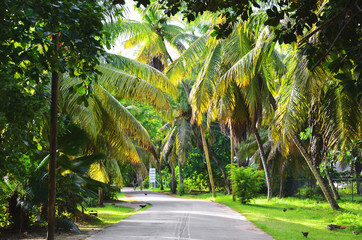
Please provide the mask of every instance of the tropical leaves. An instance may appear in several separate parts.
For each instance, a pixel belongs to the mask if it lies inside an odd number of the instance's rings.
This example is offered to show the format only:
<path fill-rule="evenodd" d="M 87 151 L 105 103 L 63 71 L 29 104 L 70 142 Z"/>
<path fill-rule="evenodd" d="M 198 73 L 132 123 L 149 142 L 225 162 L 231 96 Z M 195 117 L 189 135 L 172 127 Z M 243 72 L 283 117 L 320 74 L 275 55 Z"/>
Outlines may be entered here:
<path fill-rule="evenodd" d="M 124 99 L 146 103 L 152 106 L 167 120 L 172 122 L 172 108 L 166 93 L 173 97 L 177 97 L 177 90 L 164 74 L 153 68 L 140 62 L 123 57 L 114 55 L 107 55 L 104 59 L 107 63 L 97 66 L 97 70 L 102 73 L 92 87 L 93 94 L 87 99 L 86 104 L 79 104 L 79 100 L 84 98 L 80 93 L 73 91 L 79 86 L 79 80 L 65 76 L 61 81 L 60 94 L 62 98 L 62 109 L 71 116 L 73 121 L 86 131 L 91 140 L 86 147 L 86 152 L 105 152 L 110 160 L 104 161 L 100 161 L 92 165 L 89 174 L 95 179 L 104 181 L 108 181 L 107 171 L 98 171 L 104 169 L 115 161 L 128 162 L 138 165 L 143 165 L 138 153 L 136 146 L 140 146 L 155 158 L 157 158 L 152 142 L 147 131 L 136 119 L 119 100 Z M 121 183 L 121 178 L 120 171 L 116 169 L 116 177 Z"/>

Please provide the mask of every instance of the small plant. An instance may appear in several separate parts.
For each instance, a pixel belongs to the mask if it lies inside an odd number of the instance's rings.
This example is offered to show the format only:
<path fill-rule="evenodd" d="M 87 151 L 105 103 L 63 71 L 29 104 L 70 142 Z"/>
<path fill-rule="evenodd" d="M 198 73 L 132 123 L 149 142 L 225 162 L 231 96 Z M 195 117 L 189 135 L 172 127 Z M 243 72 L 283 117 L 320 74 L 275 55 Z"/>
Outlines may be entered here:
<path fill-rule="evenodd" d="M 180 183 L 182 184 L 179 184 L 177 191 L 180 196 L 184 195 L 184 194 L 189 192 L 188 187 L 185 183 Z"/>
<path fill-rule="evenodd" d="M 233 190 L 235 195 L 241 202 L 243 204 L 250 202 L 250 200 L 256 197 L 261 189 L 263 184 L 263 171 L 259 170 L 255 170 L 254 168 L 250 167 L 237 167 L 233 166 L 230 170 L 231 177 L 233 182 Z"/>

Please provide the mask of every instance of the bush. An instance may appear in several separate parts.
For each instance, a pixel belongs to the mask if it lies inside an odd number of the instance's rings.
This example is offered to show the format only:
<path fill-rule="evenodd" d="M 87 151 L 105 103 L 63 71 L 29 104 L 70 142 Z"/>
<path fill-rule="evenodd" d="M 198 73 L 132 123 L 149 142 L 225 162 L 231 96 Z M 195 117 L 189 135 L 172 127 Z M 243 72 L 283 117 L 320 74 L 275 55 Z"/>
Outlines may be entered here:
<path fill-rule="evenodd" d="M 324 199 L 322 190 L 321 189 L 319 186 L 314 187 L 306 186 L 304 187 L 299 189 L 299 193 L 296 194 L 298 197 L 300 193 L 300 197 L 302 198 L 306 198 L 318 200 L 322 200 Z"/>
<path fill-rule="evenodd" d="M 185 183 L 180 183 L 182 184 L 179 184 L 177 191 L 180 196 L 184 194 L 189 192 L 188 187 Z"/>
<path fill-rule="evenodd" d="M 119 187 L 115 186 L 107 185 L 107 186 L 103 188 L 103 194 L 104 200 L 116 200 L 117 198 L 117 193 L 121 192 L 120 191 Z"/>
<path fill-rule="evenodd" d="M 263 185 L 263 179 L 264 172 L 260 170 L 256 170 L 252 167 L 237 167 L 233 166 L 230 170 L 231 180 L 232 178 L 233 190 L 236 198 L 240 200 L 242 204 L 249 203 L 251 199 L 256 197 Z"/>

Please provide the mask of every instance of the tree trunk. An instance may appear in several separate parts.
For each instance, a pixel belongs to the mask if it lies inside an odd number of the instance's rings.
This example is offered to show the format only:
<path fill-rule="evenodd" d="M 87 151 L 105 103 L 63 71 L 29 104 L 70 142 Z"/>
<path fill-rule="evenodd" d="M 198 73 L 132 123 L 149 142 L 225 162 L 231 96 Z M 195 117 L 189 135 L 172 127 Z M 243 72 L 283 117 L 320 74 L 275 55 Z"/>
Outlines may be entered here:
<path fill-rule="evenodd" d="M 286 163 L 283 163 L 280 176 L 280 185 L 279 198 L 283 198 L 284 194 L 284 184 L 285 186 L 284 181 L 285 179 L 284 174 L 285 176 Z"/>
<path fill-rule="evenodd" d="M 209 151 L 209 155 L 214 161 L 218 166 L 218 167 L 220 170 L 224 179 L 226 187 L 228 191 L 228 194 L 230 194 L 231 190 L 231 185 L 228 179 L 228 177 L 221 165 L 211 150 Z M 192 128 L 193 131 L 198 144 L 201 145 L 203 145 L 201 140 L 200 139 L 198 135 L 198 132 L 194 129 L 196 128 Z"/>
<path fill-rule="evenodd" d="M 54 237 L 56 225 L 55 215 L 56 195 L 56 161 L 57 139 L 57 123 L 58 117 L 57 115 L 58 111 L 57 106 L 58 108 L 58 85 L 59 75 L 55 70 L 52 73 L 51 98 L 51 108 L 50 131 L 50 150 L 48 182 L 48 227 L 47 240 L 54 240 Z"/>
<path fill-rule="evenodd" d="M 210 150 L 209 154 L 210 156 L 214 161 L 217 165 L 221 172 L 223 177 L 226 184 L 226 189 L 227 187 L 228 194 L 231 194 L 231 190 L 230 183 L 228 179 L 228 177 L 221 165 L 213 153 Z"/>
<path fill-rule="evenodd" d="M 175 172 L 174 167 L 172 161 L 170 162 L 171 176 L 171 192 L 174 194 L 176 194 L 175 177 Z"/>
<path fill-rule="evenodd" d="M 99 206 L 103 206 L 104 201 L 103 200 L 103 188 L 99 187 L 98 190 L 98 204 Z"/>
<path fill-rule="evenodd" d="M 360 174 L 362 170 L 362 164 L 361 162 L 357 160 L 355 164 L 355 170 L 356 182 L 357 194 L 360 195 L 362 194 L 362 191 L 360 178 Z"/>
<path fill-rule="evenodd" d="M 272 197 L 272 188 L 270 176 L 266 160 L 263 144 L 262 143 L 257 129 L 255 127 L 254 132 L 256 138 L 260 153 L 262 164 L 265 172 L 265 176 L 267 187 L 267 201 L 269 201 Z"/>
<path fill-rule="evenodd" d="M 320 174 L 319 170 L 313 165 L 313 161 L 307 152 L 302 143 L 299 139 L 297 135 L 296 134 L 292 136 L 292 140 L 299 150 L 307 163 L 311 171 L 315 178 L 318 182 L 324 194 L 324 195 L 330 206 L 333 210 L 336 210 L 340 208 L 338 204 L 334 198 L 332 196 L 327 186 L 323 180 L 322 176 Z"/>
<path fill-rule="evenodd" d="M 230 158 L 231 162 L 230 161 L 231 166 L 230 170 L 232 170 L 234 165 L 234 143 L 232 135 L 232 133 L 230 133 L 230 143 L 231 159 Z M 233 181 L 231 177 L 230 183 L 231 187 L 232 197 L 233 201 L 235 201 L 235 191 L 233 185 Z"/>
<path fill-rule="evenodd" d="M 336 200 L 339 200 L 340 198 L 340 197 L 337 190 L 336 189 L 331 178 L 328 170 L 326 169 L 325 168 L 325 172 L 330 188 L 332 191 L 333 195 Z"/>
<path fill-rule="evenodd" d="M 179 160 L 178 162 L 179 176 L 179 187 L 181 185 L 183 181 L 182 180 L 182 173 L 181 164 Z"/>
<path fill-rule="evenodd" d="M 201 134 L 202 141 L 205 154 L 206 161 L 207 165 L 208 173 L 211 187 L 212 193 L 213 198 L 217 197 L 216 196 L 215 188 L 213 178 L 211 166 L 209 156 L 209 154 L 205 138 L 202 126 L 200 126 Z"/>
<path fill-rule="evenodd" d="M 161 165 L 161 161 L 162 160 L 158 161 L 158 165 L 160 180 L 160 190 L 164 190 L 162 176 Z"/>

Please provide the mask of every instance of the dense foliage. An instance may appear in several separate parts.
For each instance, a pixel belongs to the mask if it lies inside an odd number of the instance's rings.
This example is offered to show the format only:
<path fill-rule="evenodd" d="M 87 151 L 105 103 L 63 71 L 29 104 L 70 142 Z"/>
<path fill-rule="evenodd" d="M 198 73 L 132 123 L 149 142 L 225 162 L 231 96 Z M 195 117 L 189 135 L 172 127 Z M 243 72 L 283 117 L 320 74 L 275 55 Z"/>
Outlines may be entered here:
<path fill-rule="evenodd" d="M 237 199 L 238 199 L 244 204 L 248 203 L 252 199 L 256 197 L 259 193 L 262 187 L 263 181 L 263 171 L 256 170 L 252 167 L 236 167 L 234 166 L 230 168 L 230 173 L 233 184 L 234 193 Z"/>
<path fill-rule="evenodd" d="M 330 179 L 339 176 L 335 171 L 337 164 L 343 163 L 350 166 L 349 177 L 361 176 L 361 63 L 361 0 L 257 1 L 137 0 L 141 21 L 125 19 L 120 13 L 122 1 L 99 1 L 1 0 L 0 19 L 0 227 L 24 230 L 32 225 L 45 226 L 47 219 L 47 189 L 50 140 L 49 136 L 50 80 L 59 75 L 59 114 L 54 114 L 59 128 L 56 169 L 57 177 L 56 213 L 60 223 L 79 216 L 78 206 L 112 197 L 119 187 L 132 184 L 134 178 L 147 181 L 147 166 L 157 167 L 160 186 L 166 180 L 172 191 L 181 194 L 191 191 L 221 191 L 230 193 L 230 184 L 236 197 L 243 203 L 248 203 L 263 188 L 267 187 L 268 199 L 279 189 L 279 197 L 297 192 L 289 181 L 293 178 L 313 178 L 316 188 L 304 188 L 299 193 L 304 197 L 324 196 L 333 209 L 338 209 L 338 193 Z M 104 47 L 110 48 L 111 42 L 134 50 L 136 60 L 104 52 Z M 186 23 L 170 17 L 180 12 Z M 233 164 L 228 175 L 225 169 L 229 162 Z M 356 192 L 361 193 L 361 183 L 357 181 Z"/>

